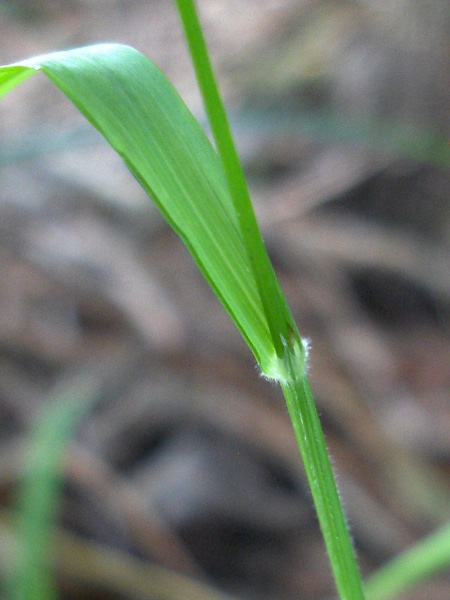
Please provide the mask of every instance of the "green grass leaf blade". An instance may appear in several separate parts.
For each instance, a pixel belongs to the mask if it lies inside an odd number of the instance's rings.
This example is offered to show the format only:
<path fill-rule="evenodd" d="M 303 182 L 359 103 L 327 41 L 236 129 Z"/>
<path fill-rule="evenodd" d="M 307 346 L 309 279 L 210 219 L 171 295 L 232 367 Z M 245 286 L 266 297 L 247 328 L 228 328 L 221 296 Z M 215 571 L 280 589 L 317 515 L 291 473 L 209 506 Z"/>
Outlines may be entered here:
<path fill-rule="evenodd" d="M 34 73 L 34 69 L 27 68 L 22 66 L 11 66 L 6 69 L 0 70 L 0 97 L 4 96 L 6 93 L 14 88 L 20 83 L 25 80 L 29 77 Z"/>
<path fill-rule="evenodd" d="M 25 469 L 24 475 L 18 489 L 17 510 L 17 535 L 19 544 L 15 571 L 10 582 L 10 596 L 16 600 L 57 600 L 57 595 L 52 573 L 54 560 L 52 538 L 59 516 L 59 511 L 63 452 L 78 423 L 92 403 L 100 396 L 94 381 L 86 376 L 64 389 L 56 392 L 42 410 L 28 439 Z"/>
<path fill-rule="evenodd" d="M 182 239 L 213 289 L 226 308 L 252 350 L 263 372 L 268 376 L 276 370 L 277 359 L 266 317 L 229 193 L 221 162 L 206 136 L 170 83 L 156 66 L 144 56 L 130 47 L 113 44 L 103 44 L 74 50 L 46 55 L 0 69 L 0 95 L 30 75 L 30 70 L 42 70 L 102 134 L 123 159 L 137 179 L 156 203 L 170 224 Z"/>
<path fill-rule="evenodd" d="M 444 526 L 387 563 L 370 576 L 365 585 L 365 589 L 367 600 L 392 600 L 400 593 L 442 571 L 449 568 L 450 562 L 450 523 Z"/>

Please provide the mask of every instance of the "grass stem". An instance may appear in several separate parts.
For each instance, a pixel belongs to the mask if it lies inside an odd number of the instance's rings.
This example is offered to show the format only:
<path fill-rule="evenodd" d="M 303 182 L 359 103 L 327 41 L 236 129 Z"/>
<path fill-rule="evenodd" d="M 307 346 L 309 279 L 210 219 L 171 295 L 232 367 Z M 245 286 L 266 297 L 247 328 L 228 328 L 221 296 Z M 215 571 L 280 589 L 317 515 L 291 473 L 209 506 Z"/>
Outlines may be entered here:
<path fill-rule="evenodd" d="M 315 506 L 338 591 L 342 600 L 363 600 L 364 596 L 360 574 L 341 503 L 319 419 L 307 377 L 296 364 L 296 357 L 287 352 L 286 357 L 286 370 L 290 376 L 281 384 L 298 444 L 305 466 L 305 470 Z"/>
<path fill-rule="evenodd" d="M 242 167 L 234 144 L 225 110 L 214 75 L 203 32 L 193 0 L 176 0 L 214 139 L 226 176 L 234 207 L 263 306 L 277 356 L 281 359 L 279 377 L 288 407 L 305 467 L 339 593 L 342 600 L 364 600 L 362 584 L 352 545 L 346 524 L 318 416 L 306 376 L 305 361 L 306 352 L 266 251 L 253 209 Z"/>
<path fill-rule="evenodd" d="M 281 358 L 284 351 L 282 339 L 289 339 L 289 331 L 294 329 L 293 319 L 270 263 L 254 212 L 242 166 L 234 143 L 226 113 L 214 74 L 194 0 L 176 0 L 179 12 L 208 118 L 218 154 L 221 160 L 246 249 L 249 257 L 276 353 Z"/>

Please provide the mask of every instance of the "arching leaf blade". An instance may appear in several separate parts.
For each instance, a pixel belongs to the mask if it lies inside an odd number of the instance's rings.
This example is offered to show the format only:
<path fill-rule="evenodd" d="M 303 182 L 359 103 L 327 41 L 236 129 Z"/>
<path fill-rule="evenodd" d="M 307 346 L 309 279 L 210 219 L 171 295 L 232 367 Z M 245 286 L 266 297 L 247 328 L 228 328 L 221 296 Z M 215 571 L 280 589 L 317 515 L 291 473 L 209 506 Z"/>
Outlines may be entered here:
<path fill-rule="evenodd" d="M 102 44 L 43 56 L 0 69 L 0 95 L 30 75 L 30 71 L 42 70 L 100 132 L 120 155 L 188 248 L 204 275 L 250 346 L 263 372 L 268 375 L 274 371 L 275 353 L 259 295 L 239 229 L 220 162 L 208 139 L 169 81 L 151 61 L 130 47 L 114 44 Z"/>

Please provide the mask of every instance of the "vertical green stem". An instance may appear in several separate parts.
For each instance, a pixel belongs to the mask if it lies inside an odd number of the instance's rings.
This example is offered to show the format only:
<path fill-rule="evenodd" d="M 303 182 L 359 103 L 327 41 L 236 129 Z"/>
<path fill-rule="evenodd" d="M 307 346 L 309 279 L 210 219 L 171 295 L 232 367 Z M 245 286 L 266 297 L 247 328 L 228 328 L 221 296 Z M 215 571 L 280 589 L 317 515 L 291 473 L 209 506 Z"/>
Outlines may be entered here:
<path fill-rule="evenodd" d="M 242 167 L 231 134 L 228 121 L 211 65 L 203 33 L 193 0 L 176 0 L 205 106 L 218 152 L 223 165 L 233 203 L 259 292 L 276 353 L 280 359 L 279 380 L 282 386 L 305 467 L 337 587 L 342 600 L 364 600 L 361 581 L 352 545 L 343 513 L 321 427 L 305 373 L 305 350 L 266 251 L 254 213 Z"/>
<path fill-rule="evenodd" d="M 281 382 L 282 388 L 305 467 L 306 474 L 314 502 L 339 595 L 342 600 L 364 600 L 361 578 L 343 511 L 318 415 L 306 375 L 297 363 L 296 357 L 287 351 L 286 360 L 287 381 Z"/>
<path fill-rule="evenodd" d="M 229 123 L 214 74 L 199 18 L 193 0 L 176 0 L 206 111 L 219 156 L 221 160 L 244 241 L 263 306 L 271 336 L 277 355 L 282 358 L 284 350 L 282 339 L 289 340 L 289 332 L 295 329 L 292 317 L 281 290 L 266 251 L 251 202 L 245 177 L 231 133 Z"/>

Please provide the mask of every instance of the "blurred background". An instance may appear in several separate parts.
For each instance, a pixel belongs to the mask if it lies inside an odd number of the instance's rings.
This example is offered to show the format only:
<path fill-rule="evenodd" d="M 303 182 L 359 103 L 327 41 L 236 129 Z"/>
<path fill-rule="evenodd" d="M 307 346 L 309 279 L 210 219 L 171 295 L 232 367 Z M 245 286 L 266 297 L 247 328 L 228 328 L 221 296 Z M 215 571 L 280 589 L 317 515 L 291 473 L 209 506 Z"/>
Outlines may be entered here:
<path fill-rule="evenodd" d="M 12 550 L 19 542 L 10 523 L 30 432 L 57 390 L 71 390 L 78 381 L 90 381 L 88 405 L 63 461 L 63 492 L 55 570 L 61 600 L 215 598 L 278 600 L 322 600 L 334 598 L 333 583 L 281 392 L 260 378 L 251 355 L 184 248 L 118 158 L 44 76 L 36 75 L 0 102 L 0 577 L 3 583 L 12 569 Z M 200 0 L 199 6 L 268 250 L 302 334 L 312 341 L 310 377 L 364 576 L 450 519 L 450 268 L 450 8 L 446 0 Z M 127 43 L 142 51 L 163 69 L 203 125 L 205 118 L 173 4 L 170 0 L 1 0 L 0 5 L 0 64 L 41 53 L 104 41 Z M 401 596 L 405 599 L 447 600 L 450 596 L 450 576 L 445 573 Z M 174 591 L 179 573 L 184 594 Z"/>

